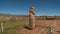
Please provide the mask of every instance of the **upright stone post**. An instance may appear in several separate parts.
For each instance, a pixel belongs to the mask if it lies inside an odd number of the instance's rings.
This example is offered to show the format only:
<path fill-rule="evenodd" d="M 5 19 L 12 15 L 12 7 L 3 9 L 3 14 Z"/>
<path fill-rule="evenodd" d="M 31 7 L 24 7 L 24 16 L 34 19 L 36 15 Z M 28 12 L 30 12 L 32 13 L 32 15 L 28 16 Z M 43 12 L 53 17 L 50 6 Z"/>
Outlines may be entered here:
<path fill-rule="evenodd" d="M 1 31 L 3 34 L 4 29 L 3 31 L 3 22 L 0 22 L 1 24 Z"/>
<path fill-rule="evenodd" d="M 31 7 L 29 11 L 30 12 L 29 15 L 30 27 L 32 30 L 35 28 L 35 8 L 33 7 Z"/>

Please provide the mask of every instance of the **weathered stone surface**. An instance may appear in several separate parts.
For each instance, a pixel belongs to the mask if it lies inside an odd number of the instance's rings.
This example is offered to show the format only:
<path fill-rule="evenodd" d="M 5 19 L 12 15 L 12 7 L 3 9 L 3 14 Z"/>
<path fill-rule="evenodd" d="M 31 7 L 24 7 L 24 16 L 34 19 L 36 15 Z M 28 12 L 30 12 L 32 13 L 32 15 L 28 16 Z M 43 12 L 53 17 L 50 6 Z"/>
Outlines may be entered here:
<path fill-rule="evenodd" d="M 31 7 L 29 11 L 30 12 L 29 16 L 30 28 L 33 29 L 35 28 L 35 8 L 33 7 Z"/>

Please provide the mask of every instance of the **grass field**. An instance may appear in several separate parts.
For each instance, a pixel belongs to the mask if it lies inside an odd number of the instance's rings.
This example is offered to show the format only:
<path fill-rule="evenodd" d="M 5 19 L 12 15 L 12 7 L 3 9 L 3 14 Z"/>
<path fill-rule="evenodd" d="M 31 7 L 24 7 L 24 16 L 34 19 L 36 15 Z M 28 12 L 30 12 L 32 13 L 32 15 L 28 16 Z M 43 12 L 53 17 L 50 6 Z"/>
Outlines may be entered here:
<path fill-rule="evenodd" d="M 16 34 L 16 31 L 15 31 L 16 29 L 19 29 L 17 27 L 24 26 L 25 25 L 25 20 L 16 21 L 16 22 L 8 22 L 8 23 L 4 23 L 4 31 L 3 34 L 7 33 L 6 34 Z M 0 31 L 1 31 L 1 25 L 0 25 Z M 0 32 L 0 34 L 2 34 L 1 32 Z M 10 29 L 10 30 L 9 29 Z M 15 29 L 15 30 L 14 29 Z"/>

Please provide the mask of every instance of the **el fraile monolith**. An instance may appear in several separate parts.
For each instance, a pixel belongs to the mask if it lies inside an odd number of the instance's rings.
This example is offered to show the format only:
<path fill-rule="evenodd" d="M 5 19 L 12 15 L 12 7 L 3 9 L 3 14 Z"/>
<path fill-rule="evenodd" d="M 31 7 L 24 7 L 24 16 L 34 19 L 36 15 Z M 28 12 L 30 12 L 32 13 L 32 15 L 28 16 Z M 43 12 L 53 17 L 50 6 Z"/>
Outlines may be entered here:
<path fill-rule="evenodd" d="M 32 29 L 32 31 L 35 27 L 36 20 L 35 19 L 35 8 L 33 7 L 32 6 L 29 10 L 29 21 L 30 29 Z"/>

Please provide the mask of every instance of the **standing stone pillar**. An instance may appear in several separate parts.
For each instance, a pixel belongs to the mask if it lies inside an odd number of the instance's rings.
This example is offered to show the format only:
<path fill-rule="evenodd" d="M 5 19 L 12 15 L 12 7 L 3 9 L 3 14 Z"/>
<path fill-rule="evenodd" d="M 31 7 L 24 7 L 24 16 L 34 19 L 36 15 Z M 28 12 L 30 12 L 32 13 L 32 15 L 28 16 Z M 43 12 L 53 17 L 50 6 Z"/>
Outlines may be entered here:
<path fill-rule="evenodd" d="M 29 11 L 30 12 L 29 15 L 30 27 L 32 29 L 36 28 L 35 27 L 35 8 L 33 7 L 31 7 Z"/>

